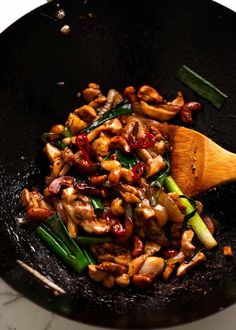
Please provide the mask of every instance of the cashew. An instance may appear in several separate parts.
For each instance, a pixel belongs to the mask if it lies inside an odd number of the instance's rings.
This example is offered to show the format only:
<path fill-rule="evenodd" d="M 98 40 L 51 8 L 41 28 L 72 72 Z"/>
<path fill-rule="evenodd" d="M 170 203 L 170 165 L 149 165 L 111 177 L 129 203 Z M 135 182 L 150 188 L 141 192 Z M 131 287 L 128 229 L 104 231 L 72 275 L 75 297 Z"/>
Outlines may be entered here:
<path fill-rule="evenodd" d="M 101 163 L 102 168 L 110 172 L 113 170 L 121 168 L 121 163 L 119 161 L 113 160 L 103 160 Z"/>
<path fill-rule="evenodd" d="M 105 262 L 107 261 L 103 262 L 99 265 L 98 264 L 97 269 L 106 271 L 108 273 L 114 276 L 119 276 L 127 272 L 127 267 L 120 265 L 117 264 L 112 262 Z"/>
<path fill-rule="evenodd" d="M 183 106 L 185 101 L 184 102 L 184 98 L 183 95 L 181 91 L 178 91 L 177 96 L 175 99 L 170 102 L 167 102 L 168 105 L 178 106 L 181 107 Z"/>
<path fill-rule="evenodd" d="M 89 272 L 89 276 L 90 276 L 92 280 L 99 282 L 104 281 L 104 280 L 106 276 L 106 272 L 101 270 L 97 270 L 96 265 L 91 264 L 91 265 L 88 266 Z"/>
<path fill-rule="evenodd" d="M 89 103 L 89 107 L 90 106 L 95 109 L 99 108 L 102 105 L 106 102 L 107 98 L 104 96 L 102 95 L 98 97 Z"/>
<path fill-rule="evenodd" d="M 129 255 L 131 254 L 122 254 L 124 255 L 119 255 L 115 257 L 114 258 L 114 262 L 120 265 L 124 266 L 128 266 L 128 265 L 132 260 L 131 256 Z"/>
<path fill-rule="evenodd" d="M 45 220 L 51 216 L 52 216 L 53 212 L 50 210 L 38 207 L 39 208 L 34 207 L 33 208 L 29 208 L 26 213 L 27 219 L 28 219 L 32 221 L 41 221 Z"/>
<path fill-rule="evenodd" d="M 155 275 L 149 275 L 139 274 L 135 274 L 133 278 L 133 280 L 134 284 L 142 288 L 145 288 L 153 284 L 155 280 Z"/>
<path fill-rule="evenodd" d="M 122 178 L 128 182 L 132 182 L 133 180 L 133 174 L 131 170 L 127 169 L 122 167 L 122 168 L 112 170 L 108 176 L 108 180 L 113 184 L 118 184 Z"/>
<path fill-rule="evenodd" d="M 177 270 L 177 276 L 180 277 L 185 276 L 188 270 L 196 266 L 205 261 L 206 261 L 206 257 L 204 253 L 200 252 L 198 252 L 192 259 L 189 263 L 182 262 L 180 265 Z"/>
<path fill-rule="evenodd" d="M 175 264 L 171 263 L 166 263 L 166 266 L 164 271 L 162 275 L 164 281 L 168 281 L 168 280 L 172 273 L 175 267 Z"/>
<path fill-rule="evenodd" d="M 93 185 L 97 186 L 102 184 L 106 182 L 107 178 L 107 175 L 105 174 L 103 175 L 96 176 L 92 176 L 90 177 L 90 181 Z"/>
<path fill-rule="evenodd" d="M 110 288 L 114 286 L 115 284 L 115 277 L 111 275 L 107 275 L 104 280 L 103 283 L 104 286 L 108 288 Z"/>
<path fill-rule="evenodd" d="M 120 198 L 116 198 L 112 201 L 111 206 L 111 210 L 114 215 L 118 216 L 123 215 L 125 210 L 124 209 L 124 201 Z"/>
<path fill-rule="evenodd" d="M 159 244 L 152 242 L 147 242 L 145 246 L 145 253 L 149 254 L 147 255 L 152 255 L 160 251 L 161 247 L 160 244 Z"/>
<path fill-rule="evenodd" d="M 33 207 L 35 208 L 39 207 L 39 204 L 37 200 L 33 195 L 28 189 L 24 189 L 22 192 L 21 197 L 23 207 L 27 210 L 28 209 Z"/>

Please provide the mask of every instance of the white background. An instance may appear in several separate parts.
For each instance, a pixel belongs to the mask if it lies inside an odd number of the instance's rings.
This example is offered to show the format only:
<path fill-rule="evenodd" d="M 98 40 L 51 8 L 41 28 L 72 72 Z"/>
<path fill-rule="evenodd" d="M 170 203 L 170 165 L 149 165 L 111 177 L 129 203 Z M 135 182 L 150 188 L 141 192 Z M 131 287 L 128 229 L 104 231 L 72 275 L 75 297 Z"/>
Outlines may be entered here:
<path fill-rule="evenodd" d="M 12 329 L 17 330 L 65 330 L 87 330 L 94 329 L 96 328 L 76 323 L 55 315 L 37 306 L 15 292 L 2 281 L 0 279 L 0 330 L 7 330 Z M 170 328 L 165 330 L 236 330 L 236 304 L 225 310 L 214 315 L 193 323 L 178 327 Z M 0 32 L 26 13 L 40 5 L 44 4 L 47 0 L 0 0 Z M 236 0 L 219 0 L 215 2 L 220 3 L 233 10 L 236 11 Z"/>

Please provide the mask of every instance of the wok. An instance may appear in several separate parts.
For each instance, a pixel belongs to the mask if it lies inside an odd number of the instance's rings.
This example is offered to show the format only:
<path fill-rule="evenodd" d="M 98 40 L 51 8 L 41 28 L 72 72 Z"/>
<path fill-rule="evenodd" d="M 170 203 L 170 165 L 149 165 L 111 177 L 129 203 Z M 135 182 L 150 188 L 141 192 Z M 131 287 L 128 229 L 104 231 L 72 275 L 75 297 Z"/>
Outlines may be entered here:
<path fill-rule="evenodd" d="M 19 199 L 22 188 L 43 188 L 43 178 L 47 171 L 39 137 L 54 124 L 65 121 L 67 114 L 80 104 L 75 94 L 92 81 L 100 83 L 104 92 L 113 87 L 120 89 L 130 84 L 138 86 L 144 83 L 154 86 L 167 98 L 174 97 L 177 90 L 181 89 L 189 100 L 196 99 L 204 104 L 204 111 L 198 114 L 193 127 L 231 151 L 236 152 L 236 82 L 235 78 L 236 62 L 236 14 L 215 3 L 204 0 L 180 0 L 176 1 L 142 0 L 91 0 L 87 1 L 68 0 L 59 2 L 67 14 L 64 22 L 55 20 L 56 3 L 52 2 L 35 10 L 18 21 L 4 32 L 0 38 L 0 110 L 1 122 L 0 185 L 0 241 L 1 275 L 9 284 L 35 302 L 44 307 L 67 317 L 93 325 L 120 328 L 150 328 L 175 325 L 195 320 L 215 312 L 236 302 L 236 258 L 226 259 L 222 254 L 222 246 L 230 244 L 236 252 L 236 210 L 234 202 L 236 198 L 236 184 L 228 184 L 201 196 L 206 212 L 216 218 L 221 224 L 217 237 L 219 244 L 214 253 L 207 252 L 208 262 L 182 279 L 173 278 L 169 283 L 157 282 L 153 288 L 142 290 L 133 287 L 108 289 L 90 280 L 86 274 L 78 275 L 61 263 L 36 237 L 32 228 L 19 227 L 17 218 L 23 214 Z M 183 86 L 175 78 L 175 73 L 182 64 L 186 64 L 207 78 L 226 93 L 229 97 L 222 110 L 217 110 Z M 20 259 L 51 278 L 66 291 L 66 295 L 56 296 L 15 263 L 16 259 Z M 66 36 L 61 36 L 60 29 L 65 22 L 71 26 L 71 33 Z"/>

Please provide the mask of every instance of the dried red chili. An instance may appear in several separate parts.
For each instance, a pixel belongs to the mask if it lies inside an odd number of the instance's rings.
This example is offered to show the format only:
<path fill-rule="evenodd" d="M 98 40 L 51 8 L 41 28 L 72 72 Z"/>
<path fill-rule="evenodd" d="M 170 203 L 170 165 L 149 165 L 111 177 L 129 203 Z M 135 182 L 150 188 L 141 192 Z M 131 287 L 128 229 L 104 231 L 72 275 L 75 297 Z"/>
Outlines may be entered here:
<path fill-rule="evenodd" d="M 142 241 L 139 236 L 134 236 L 133 239 L 134 247 L 132 251 L 132 253 L 131 253 L 134 258 L 138 257 L 144 253 L 144 245 Z"/>
<path fill-rule="evenodd" d="M 84 133 L 77 135 L 75 142 L 79 149 L 82 153 L 85 159 L 88 163 L 92 163 L 92 162 L 90 158 L 89 154 L 91 151 L 91 147 L 88 140 L 87 135 Z"/>
<path fill-rule="evenodd" d="M 129 143 L 132 149 L 139 149 L 148 148 L 155 144 L 155 136 L 153 134 L 149 133 L 145 133 L 143 137 L 137 140 L 133 137 L 129 139 Z"/>
<path fill-rule="evenodd" d="M 146 166 L 144 162 L 139 162 L 138 164 L 133 167 L 131 171 L 132 171 L 133 175 L 133 180 L 135 181 L 139 179 L 142 175 L 144 173 L 145 169 Z"/>
<path fill-rule="evenodd" d="M 133 221 L 131 217 L 126 217 L 125 220 L 125 224 L 123 228 L 123 226 L 117 218 L 115 218 L 111 219 L 115 222 L 113 224 L 111 227 L 111 231 L 117 238 L 118 242 L 124 242 L 128 240 L 132 234 L 133 232 L 134 226 Z M 108 217 L 109 219 L 109 214 Z"/>

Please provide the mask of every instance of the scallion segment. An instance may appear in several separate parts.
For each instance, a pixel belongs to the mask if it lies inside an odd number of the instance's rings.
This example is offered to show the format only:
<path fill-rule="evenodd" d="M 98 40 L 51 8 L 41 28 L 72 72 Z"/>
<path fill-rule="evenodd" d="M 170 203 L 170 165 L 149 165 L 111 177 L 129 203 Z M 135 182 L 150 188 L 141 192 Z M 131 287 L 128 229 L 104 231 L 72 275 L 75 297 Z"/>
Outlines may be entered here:
<path fill-rule="evenodd" d="M 37 233 L 40 237 L 57 256 L 79 273 L 85 269 L 88 266 L 89 262 L 88 260 L 77 244 L 75 242 L 70 236 L 65 226 L 57 214 L 55 214 L 46 221 L 45 224 L 39 226 L 36 230 Z"/>
<path fill-rule="evenodd" d="M 119 150 L 116 151 L 117 157 L 117 158 L 120 162 L 125 168 L 131 169 L 140 162 L 140 159 L 134 154 L 124 154 Z"/>
<path fill-rule="evenodd" d="M 194 232 L 195 232 L 199 239 L 207 249 L 211 249 L 217 245 L 217 242 L 209 231 L 205 224 L 197 212 L 188 220 L 188 223 L 192 228 Z M 171 176 L 167 176 L 165 179 L 164 184 L 165 188 L 170 192 L 175 192 L 179 194 L 179 195 L 183 195 L 182 191 L 180 189 L 174 180 Z M 186 215 L 187 215 L 194 211 L 194 208 L 188 199 L 184 198 L 182 199 L 182 203 L 186 208 Z"/>
<path fill-rule="evenodd" d="M 50 229 L 45 226 L 40 225 L 36 230 L 37 235 L 38 235 L 55 255 L 59 258 L 66 264 L 75 270 L 75 271 L 79 273 L 83 271 L 87 266 L 89 262 L 85 256 L 83 254 L 83 260 L 79 260 L 69 252 L 68 248 L 64 246 L 63 242 L 62 242 L 57 238 L 56 238 L 50 230 Z"/>
<path fill-rule="evenodd" d="M 206 99 L 214 106 L 218 109 L 220 109 L 223 105 L 223 104 L 228 97 L 227 95 L 226 95 L 211 83 L 207 80 L 185 65 L 183 65 L 179 70 L 177 74 L 177 79 L 178 79 L 183 83 L 189 87 L 200 96 Z"/>
<path fill-rule="evenodd" d="M 99 212 L 103 210 L 104 208 L 103 204 L 101 199 L 97 197 L 90 197 L 90 200 L 93 207 L 95 211 Z"/>
<path fill-rule="evenodd" d="M 111 119 L 121 115 L 127 115 L 132 113 L 133 111 L 133 110 L 130 103 L 122 103 L 124 104 L 117 106 L 119 107 L 114 108 L 109 111 L 108 111 L 97 120 L 91 123 L 88 127 L 85 128 L 80 132 L 84 133 L 88 133 L 90 132 L 97 127 L 101 125 L 105 122 Z"/>
<path fill-rule="evenodd" d="M 94 244 L 96 244 L 109 243 L 113 241 L 112 237 L 103 237 L 85 236 L 78 236 L 76 239 L 77 244 L 83 246 L 88 246 Z"/>

